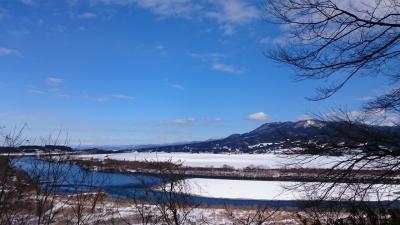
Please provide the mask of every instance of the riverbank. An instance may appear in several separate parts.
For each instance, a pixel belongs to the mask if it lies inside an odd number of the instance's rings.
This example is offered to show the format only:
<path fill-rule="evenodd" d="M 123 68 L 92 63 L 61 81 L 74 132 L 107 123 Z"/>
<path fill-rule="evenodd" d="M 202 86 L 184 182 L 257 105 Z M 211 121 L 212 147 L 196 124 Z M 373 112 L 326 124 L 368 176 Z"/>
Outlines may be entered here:
<path fill-rule="evenodd" d="M 177 154 L 159 153 L 160 158 L 145 158 L 152 153 L 139 154 L 141 153 L 130 153 L 136 157 L 129 156 L 125 153 L 121 154 L 97 155 L 75 155 L 67 159 L 67 161 L 78 164 L 86 169 L 107 172 L 116 172 L 130 174 L 134 174 L 153 175 L 157 176 L 162 175 L 170 175 L 179 176 L 185 179 L 192 178 L 226 179 L 231 180 L 248 180 L 271 181 L 304 182 L 330 182 L 348 172 L 346 170 L 338 168 L 333 170 L 329 168 L 319 167 L 315 164 L 311 164 L 306 167 L 286 167 L 283 163 L 280 167 L 266 168 L 258 165 L 255 163 L 262 163 L 255 157 L 266 158 L 266 155 L 250 155 L 258 161 L 249 161 L 249 156 L 244 156 L 250 164 L 244 167 L 245 163 L 235 167 L 236 162 L 230 163 L 228 161 L 220 167 L 206 166 L 205 162 L 200 167 L 198 162 L 193 164 L 172 157 Z M 353 172 L 354 176 L 342 178 L 340 182 L 347 183 L 395 184 L 400 184 L 400 177 L 381 177 L 388 171 L 379 170 L 361 169 Z M 199 161 L 198 158 L 202 161 L 211 158 L 207 153 L 205 158 L 202 154 L 191 154 L 192 158 L 186 157 L 193 161 Z M 273 158 L 282 160 L 283 155 L 277 155 Z M 215 158 L 220 157 L 220 154 L 214 154 Z M 241 154 L 232 156 L 235 158 Z M 170 168 L 168 171 L 164 168 Z M 331 160 L 331 163 L 335 160 Z"/>

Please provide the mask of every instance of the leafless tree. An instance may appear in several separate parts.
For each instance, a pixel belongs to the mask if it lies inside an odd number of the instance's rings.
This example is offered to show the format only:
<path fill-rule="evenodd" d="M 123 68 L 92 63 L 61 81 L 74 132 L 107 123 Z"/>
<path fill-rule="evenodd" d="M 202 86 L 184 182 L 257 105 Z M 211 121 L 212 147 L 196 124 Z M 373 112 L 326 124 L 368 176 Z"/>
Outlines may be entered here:
<path fill-rule="evenodd" d="M 319 94 L 313 99 L 317 100 L 330 97 L 346 84 L 352 77 L 364 75 L 380 76 L 387 75 L 395 82 L 400 80 L 399 61 L 400 51 L 399 47 L 400 35 L 400 4 L 398 0 L 371 0 L 363 1 L 359 0 L 353 1 L 331 0 L 266 0 L 266 7 L 270 20 L 283 25 L 285 34 L 275 50 L 271 50 L 267 54 L 270 58 L 291 66 L 297 70 L 299 79 L 311 79 L 315 80 L 333 78 L 340 81 L 327 87 L 319 89 Z M 399 103 L 400 93 L 399 89 L 395 88 L 390 92 L 379 97 L 371 104 L 369 108 L 379 108 L 396 109 Z"/>
<path fill-rule="evenodd" d="M 273 223 L 275 220 L 274 216 L 277 210 L 278 209 L 274 209 L 267 206 L 261 206 L 255 206 L 247 210 L 245 209 L 240 210 L 236 210 L 231 207 L 227 206 L 225 208 L 227 218 L 233 223 L 231 224 L 240 225 L 264 225 Z"/>
<path fill-rule="evenodd" d="M 141 223 L 144 224 L 156 224 L 181 225 L 193 223 L 200 224 L 204 224 L 204 221 L 197 221 L 193 217 L 193 212 L 199 205 L 191 201 L 190 202 L 189 186 L 185 179 L 184 173 L 182 169 L 182 165 L 170 161 L 165 163 L 156 163 L 154 170 L 158 176 L 158 185 L 154 186 L 153 181 L 148 181 L 146 177 L 141 175 L 135 176 L 135 178 L 141 181 L 139 185 L 143 188 L 133 194 L 133 204 L 135 212 L 138 216 Z M 129 220 L 126 224 L 131 224 Z"/>
<path fill-rule="evenodd" d="M 8 132 L 2 129 L 1 135 L 2 141 L 1 146 L 3 151 L 0 157 L 0 224 L 10 225 L 15 224 L 28 224 L 28 218 L 29 206 L 27 207 L 24 200 L 26 197 L 26 193 L 33 188 L 28 181 L 28 177 L 23 173 L 19 173 L 12 168 L 12 153 L 14 152 L 14 148 L 25 142 L 25 139 L 23 135 L 25 125 L 20 128 L 15 128 Z"/>
<path fill-rule="evenodd" d="M 400 221 L 399 212 L 395 209 L 380 208 L 362 207 L 354 207 L 345 209 L 333 206 L 328 208 L 313 207 L 305 208 L 302 212 L 297 214 L 299 223 L 305 225 L 345 225 L 349 224 L 354 225 L 387 225 L 398 224 Z"/>
<path fill-rule="evenodd" d="M 48 225 L 57 223 L 82 225 L 87 224 L 99 224 L 99 221 L 106 222 L 103 217 L 108 216 L 113 216 L 106 212 L 101 211 L 101 208 L 104 204 L 104 194 L 99 190 L 95 190 L 94 187 L 105 183 L 105 180 L 95 176 L 93 172 L 77 169 L 76 165 L 66 163 L 61 159 L 64 157 L 59 151 L 57 146 L 68 144 L 65 141 L 61 142 L 60 133 L 55 136 L 51 136 L 41 139 L 41 143 L 40 148 L 45 150 L 39 154 L 25 156 L 20 150 L 20 146 L 27 142 L 23 135 L 25 126 L 19 129 L 14 129 L 10 132 L 2 133 L 3 140 L 0 159 L 0 224 L 11 225 L 22 225 L 29 224 Z M 61 190 L 61 186 L 69 185 L 71 189 L 72 194 L 68 195 Z M 19 160 L 27 159 L 24 162 L 18 161 L 17 157 L 25 157 Z"/>
<path fill-rule="evenodd" d="M 98 176 L 93 172 L 79 169 L 80 170 L 71 170 L 70 177 L 70 181 L 68 185 L 72 187 L 72 193 L 65 200 L 67 204 L 66 210 L 63 213 L 65 221 L 65 224 L 81 225 L 98 224 L 102 221 L 102 224 L 106 224 L 105 218 L 114 216 L 113 212 L 106 212 L 106 194 L 101 190 L 95 187 L 103 185 L 107 185 L 109 181 L 108 181 L 102 177 Z"/>
<path fill-rule="evenodd" d="M 319 140 L 294 137 L 288 137 L 289 154 L 293 153 L 310 154 L 310 157 L 303 157 L 295 163 L 300 165 L 312 160 L 316 161 L 320 159 L 321 155 L 336 154 L 346 154 L 321 175 L 331 181 L 324 183 L 315 183 L 313 187 L 308 186 L 307 190 L 314 190 L 314 200 L 320 201 L 329 199 L 357 202 L 370 199 L 376 190 L 378 195 L 382 194 L 394 184 L 399 184 L 396 178 L 400 173 L 400 133 L 395 119 L 390 125 L 393 127 L 379 127 L 386 116 L 399 117 L 400 95 L 400 90 L 397 84 L 400 80 L 399 64 L 400 60 L 400 2 L 396 0 L 368 0 L 364 1 L 320 0 L 266 0 L 267 20 L 281 24 L 283 34 L 276 48 L 269 50 L 266 54 L 269 58 L 290 66 L 296 71 L 298 80 L 322 80 L 331 84 L 317 89 L 317 95 L 308 99 L 313 100 L 321 100 L 331 97 L 355 77 L 370 76 L 381 77 L 392 82 L 391 88 L 382 94 L 374 97 L 364 105 L 362 114 L 340 110 L 317 118 L 322 125 L 325 133 L 321 135 Z M 392 196 L 388 202 L 397 201 L 396 197 Z M 363 216 L 368 215 L 368 210 L 363 210 Z"/>
<path fill-rule="evenodd" d="M 121 218 L 127 225 L 135 224 L 139 222 L 144 225 L 152 225 L 159 224 L 160 220 L 160 217 L 153 204 L 155 198 L 154 194 L 153 185 L 147 180 L 145 176 L 138 175 L 133 178 L 138 180 L 138 185 L 141 188 L 136 188 L 133 193 L 128 196 L 132 201 L 132 205 L 134 209 L 135 218 Z"/>

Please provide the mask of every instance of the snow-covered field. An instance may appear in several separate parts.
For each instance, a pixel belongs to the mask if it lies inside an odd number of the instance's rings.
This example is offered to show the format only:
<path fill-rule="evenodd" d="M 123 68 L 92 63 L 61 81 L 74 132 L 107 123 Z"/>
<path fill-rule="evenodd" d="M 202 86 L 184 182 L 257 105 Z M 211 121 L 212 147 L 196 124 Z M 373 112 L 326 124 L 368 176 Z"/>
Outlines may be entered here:
<path fill-rule="evenodd" d="M 230 166 L 238 169 L 248 167 L 274 168 L 291 167 L 297 167 L 300 161 L 300 166 L 310 168 L 330 168 L 339 161 L 344 159 L 344 157 L 327 156 L 319 157 L 315 160 L 311 160 L 310 156 L 299 156 L 301 155 L 293 156 L 286 156 L 288 155 L 270 153 L 264 154 L 229 154 L 225 153 L 223 154 L 201 153 L 175 153 L 153 152 L 133 152 L 131 153 L 99 154 L 85 155 L 81 155 L 78 157 L 89 159 L 89 158 L 100 159 L 110 159 L 132 161 L 164 161 L 181 162 L 184 166 L 197 167 L 214 167 L 214 168 L 226 166 Z"/>
<path fill-rule="evenodd" d="M 237 180 L 219 179 L 212 179 L 195 178 L 186 180 L 191 194 L 199 196 L 215 198 L 238 199 L 265 200 L 308 200 L 318 198 L 324 193 L 323 190 L 331 185 L 330 183 L 325 183 L 323 187 L 318 183 L 309 183 L 305 186 L 298 182 L 266 181 Z M 364 186 L 342 186 L 338 185 L 332 190 L 329 199 L 335 199 L 340 195 L 342 200 L 356 196 L 354 193 L 359 192 L 360 196 L 359 200 L 368 201 L 385 201 L 394 200 L 400 197 L 400 186 L 390 185 L 376 185 L 376 187 L 365 193 L 361 191 Z M 317 184 L 318 186 L 318 191 L 314 191 Z"/>

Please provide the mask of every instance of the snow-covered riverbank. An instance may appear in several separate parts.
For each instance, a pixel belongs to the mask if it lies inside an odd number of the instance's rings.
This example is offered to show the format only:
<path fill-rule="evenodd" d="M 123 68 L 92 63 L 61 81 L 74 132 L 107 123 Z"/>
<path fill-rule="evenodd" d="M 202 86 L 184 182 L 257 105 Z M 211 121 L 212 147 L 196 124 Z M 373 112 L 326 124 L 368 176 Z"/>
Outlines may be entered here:
<path fill-rule="evenodd" d="M 302 167 L 315 168 L 329 168 L 346 157 L 328 156 L 308 156 L 292 155 L 290 156 L 276 153 L 260 154 L 231 154 L 223 153 L 225 154 L 202 153 L 176 153 L 154 152 L 132 152 L 130 153 L 100 154 L 81 155 L 78 157 L 88 159 L 92 158 L 97 159 L 109 159 L 131 161 L 157 161 L 161 162 L 164 161 L 181 162 L 184 166 L 197 167 L 211 167 L 218 168 L 226 166 L 234 167 L 234 168 L 239 169 L 247 167 L 275 168 L 292 167 L 298 167 L 300 164 Z"/>
<path fill-rule="evenodd" d="M 315 200 L 315 198 L 321 197 L 328 188 L 330 187 L 331 183 L 325 183 L 322 185 L 319 183 L 307 183 L 276 181 L 262 181 L 240 180 L 218 179 L 212 179 L 194 178 L 186 180 L 190 190 L 190 194 L 204 197 L 230 199 L 270 200 Z M 331 191 L 327 198 L 330 200 L 338 200 L 340 195 L 340 200 L 351 200 L 350 198 L 357 196 L 356 192 L 360 192 L 357 200 L 368 201 L 392 201 L 398 199 L 400 196 L 400 185 L 386 185 L 384 184 L 376 185 L 369 191 L 363 191 L 367 184 L 352 185 L 342 184 L 340 185 L 336 185 Z"/>

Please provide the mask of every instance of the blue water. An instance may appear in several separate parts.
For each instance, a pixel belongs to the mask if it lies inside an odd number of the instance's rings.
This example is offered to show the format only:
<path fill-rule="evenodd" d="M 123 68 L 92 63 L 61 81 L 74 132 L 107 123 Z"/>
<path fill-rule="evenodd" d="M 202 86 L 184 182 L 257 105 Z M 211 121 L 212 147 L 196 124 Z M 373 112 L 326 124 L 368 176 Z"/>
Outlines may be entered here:
<path fill-rule="evenodd" d="M 18 169 L 25 171 L 33 179 L 41 181 L 41 186 L 50 190 L 68 194 L 83 192 L 87 192 L 95 190 L 103 190 L 110 196 L 120 198 L 129 198 L 133 196 L 142 198 L 142 193 L 150 189 L 155 186 L 159 185 L 162 179 L 160 177 L 152 176 L 145 176 L 139 175 L 135 176 L 119 173 L 113 173 L 90 171 L 83 169 L 78 165 L 67 163 L 58 163 L 41 160 L 31 157 L 25 157 L 23 158 L 18 158 L 13 160 L 13 166 Z"/>
<path fill-rule="evenodd" d="M 37 159 L 33 157 L 25 157 L 21 158 L 17 158 L 12 161 L 14 167 L 25 171 L 31 178 L 42 181 L 41 187 L 50 191 L 55 191 L 66 194 L 86 192 L 97 190 L 101 190 L 107 193 L 111 197 L 125 199 L 133 199 L 157 202 L 165 201 L 170 195 L 152 190 L 152 188 L 167 180 L 160 177 L 143 175 L 131 175 L 120 173 L 112 173 L 93 171 L 88 171 L 75 164 L 63 163 L 56 163 Z M 293 200 L 281 201 L 283 200 L 257 200 L 235 199 L 209 198 L 196 196 L 177 195 L 175 194 L 175 198 L 198 204 L 213 205 L 228 205 L 247 206 L 262 205 L 274 207 L 301 207 L 310 202 L 305 201 Z M 321 206 L 329 207 L 330 204 L 338 204 L 334 202 L 324 202 Z M 400 204 L 397 200 L 395 203 L 391 203 L 391 207 L 399 208 Z M 369 202 L 368 204 L 372 206 L 377 203 Z"/>

